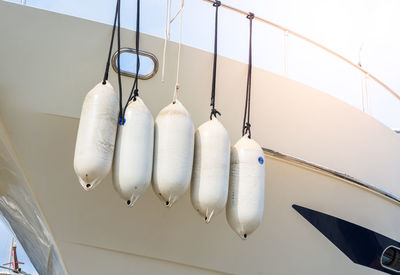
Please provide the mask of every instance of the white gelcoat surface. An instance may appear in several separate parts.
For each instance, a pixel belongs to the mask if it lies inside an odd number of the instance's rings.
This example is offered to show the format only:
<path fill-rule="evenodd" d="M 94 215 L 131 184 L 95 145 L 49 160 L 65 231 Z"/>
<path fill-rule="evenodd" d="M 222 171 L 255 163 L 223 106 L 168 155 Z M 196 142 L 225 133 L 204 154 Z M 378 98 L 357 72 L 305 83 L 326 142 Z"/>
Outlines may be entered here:
<path fill-rule="evenodd" d="M 113 184 L 115 189 L 128 205 L 132 206 L 147 189 L 151 181 L 153 154 L 154 123 L 152 114 L 144 103 L 141 98 L 137 97 L 135 101 L 131 101 L 128 106 L 125 113 L 125 125 L 118 125 L 118 130 L 116 142 L 116 146 L 113 165 Z"/>
<path fill-rule="evenodd" d="M 228 199 L 226 209 L 226 214 L 227 220 L 232 229 L 243 239 L 247 239 L 248 235 L 255 231 L 262 221 L 264 210 L 264 196 L 265 174 L 264 154 L 260 145 L 255 141 L 245 135 L 231 148 L 231 167 L 230 171 Z"/>
<path fill-rule="evenodd" d="M 74 169 L 84 190 L 88 190 L 93 188 L 104 179 L 109 172 L 111 168 L 114 150 L 116 132 L 117 128 L 118 110 L 118 95 L 108 81 L 103 85 L 100 81 L 86 96 L 82 108 L 76 143 L 74 161 Z"/>
<path fill-rule="evenodd" d="M 194 148 L 194 126 L 190 114 L 178 99 L 176 102 L 170 104 L 161 110 L 156 119 L 155 124 L 154 161 L 152 186 L 157 196 L 169 207 L 182 195 L 186 192 L 190 184 L 192 172 Z"/>
<path fill-rule="evenodd" d="M 230 139 L 227 131 L 217 118 L 213 119 L 204 123 L 196 130 L 195 137 L 195 148 L 192 180 L 191 187 L 191 199 L 193 207 L 197 210 L 208 224 L 212 217 L 216 215 L 223 210 L 226 204 L 228 191 L 229 177 Z"/>

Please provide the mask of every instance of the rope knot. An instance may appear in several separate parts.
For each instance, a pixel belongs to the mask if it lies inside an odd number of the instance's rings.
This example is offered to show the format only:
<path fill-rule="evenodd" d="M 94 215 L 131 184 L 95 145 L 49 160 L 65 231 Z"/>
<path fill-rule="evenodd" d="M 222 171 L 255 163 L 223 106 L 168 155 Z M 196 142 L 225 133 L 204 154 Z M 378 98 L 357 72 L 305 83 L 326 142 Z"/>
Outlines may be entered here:
<path fill-rule="evenodd" d="M 247 16 L 246 15 L 247 19 L 253 20 L 255 16 L 254 13 L 250 12 L 249 12 Z"/>
<path fill-rule="evenodd" d="M 216 119 L 218 113 L 219 116 L 221 116 L 221 113 L 217 110 L 214 108 L 212 108 L 210 116 L 210 120 L 212 120 L 213 115 Z"/>
<path fill-rule="evenodd" d="M 221 1 L 215 1 L 213 4 L 214 7 L 218 7 L 221 6 Z"/>
<path fill-rule="evenodd" d="M 243 132 L 242 135 L 245 136 L 243 135 L 248 134 L 248 137 L 251 138 L 251 125 L 248 121 L 243 128 Z"/>
<path fill-rule="evenodd" d="M 136 97 L 140 96 L 139 95 L 138 90 L 136 87 L 134 90 L 133 97 L 133 101 L 136 101 Z"/>

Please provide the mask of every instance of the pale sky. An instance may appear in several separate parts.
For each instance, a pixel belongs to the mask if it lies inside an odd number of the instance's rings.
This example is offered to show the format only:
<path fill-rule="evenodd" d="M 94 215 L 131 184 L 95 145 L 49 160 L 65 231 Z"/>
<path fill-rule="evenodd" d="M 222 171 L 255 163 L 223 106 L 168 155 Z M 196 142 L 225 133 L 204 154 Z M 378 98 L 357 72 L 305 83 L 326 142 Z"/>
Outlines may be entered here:
<path fill-rule="evenodd" d="M 301 34 L 337 52 L 355 63 L 361 62 L 364 68 L 376 76 L 394 90 L 400 93 L 400 79 L 397 67 L 400 63 L 400 39 L 398 35 L 400 0 L 265 0 L 227 0 L 222 2 L 244 10 L 253 12 L 257 15 Z M 364 76 L 338 59 L 311 45 L 289 36 L 287 45 L 288 69 L 288 77 L 328 93 L 362 110 L 361 87 Z M 214 9 L 212 5 L 201 0 L 185 0 L 183 35 L 183 43 L 203 50 L 212 51 L 213 39 Z M 284 75 L 284 33 L 261 23 L 254 22 L 254 65 L 276 73 Z M 116 0 L 26 0 L 27 5 L 110 24 L 112 24 Z M 239 15 L 221 8 L 219 26 L 219 54 L 247 63 L 248 21 L 243 15 Z M 400 128 L 400 103 L 370 79 L 367 85 L 369 97 L 369 114 L 392 128 Z M 142 0 L 142 13 L 141 30 L 148 34 L 163 37 L 164 32 L 166 0 Z M 122 1 L 121 21 L 124 28 L 134 29 L 136 0 Z M 0 222 L 0 261 L 6 260 L 7 244 L 10 239 L 8 229 Z M 176 41 L 178 37 L 178 23 L 173 23 L 171 27 L 171 39 Z M 172 0 L 173 10 L 177 10 L 181 0 Z"/>

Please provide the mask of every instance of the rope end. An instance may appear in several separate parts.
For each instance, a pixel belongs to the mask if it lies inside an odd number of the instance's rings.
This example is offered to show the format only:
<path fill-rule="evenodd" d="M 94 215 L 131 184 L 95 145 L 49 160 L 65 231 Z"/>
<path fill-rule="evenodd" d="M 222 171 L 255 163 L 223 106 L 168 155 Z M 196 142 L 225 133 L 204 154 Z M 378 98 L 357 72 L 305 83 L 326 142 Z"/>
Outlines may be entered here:
<path fill-rule="evenodd" d="M 255 13 L 249 12 L 246 17 L 246 18 L 251 20 L 254 19 L 255 15 L 253 14 Z"/>
<path fill-rule="evenodd" d="M 214 7 L 218 7 L 221 6 L 221 1 L 215 1 L 213 4 Z"/>

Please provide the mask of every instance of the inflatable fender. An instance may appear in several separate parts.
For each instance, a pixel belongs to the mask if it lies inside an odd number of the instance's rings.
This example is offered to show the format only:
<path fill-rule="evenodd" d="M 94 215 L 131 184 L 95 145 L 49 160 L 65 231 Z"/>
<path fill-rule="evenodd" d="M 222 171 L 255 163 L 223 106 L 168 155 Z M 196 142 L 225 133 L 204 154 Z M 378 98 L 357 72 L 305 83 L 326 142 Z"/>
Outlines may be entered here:
<path fill-rule="evenodd" d="M 194 126 L 190 115 L 181 102 L 177 100 L 161 110 L 155 121 L 154 159 L 153 166 L 153 178 L 152 183 L 153 189 L 157 196 L 163 201 L 166 206 L 171 207 L 176 200 L 186 192 L 190 185 L 192 171 L 194 147 Z"/>
<path fill-rule="evenodd" d="M 228 199 L 226 209 L 226 214 L 227 220 L 232 229 L 243 239 L 246 239 L 251 233 L 255 231 L 262 221 L 264 209 L 265 166 L 263 150 L 259 144 L 245 135 L 232 147 L 231 154 L 231 164 Z"/>
<path fill-rule="evenodd" d="M 146 190 L 150 184 L 151 180 L 153 156 L 154 122 L 151 112 L 144 103 L 141 98 L 137 97 L 135 101 L 131 101 L 128 106 L 125 113 L 125 121 L 124 125 L 119 125 L 118 129 L 113 166 L 113 184 L 115 189 L 128 206 L 132 206 Z"/>
<path fill-rule="evenodd" d="M 119 99 L 118 95 L 107 80 L 106 84 L 98 83 L 86 96 L 82 108 L 77 137 L 74 158 L 74 169 L 80 183 L 85 190 L 89 190 L 93 188 L 105 178 L 111 169 L 116 135 L 119 109 Z"/>
<path fill-rule="evenodd" d="M 230 151 L 230 143 L 229 136 L 227 131 L 218 119 L 214 118 L 202 124 L 195 132 L 195 148 L 191 187 L 191 199 L 193 207 L 197 210 L 208 224 L 212 217 L 216 215 L 224 209 L 227 199 L 229 179 Z"/>

